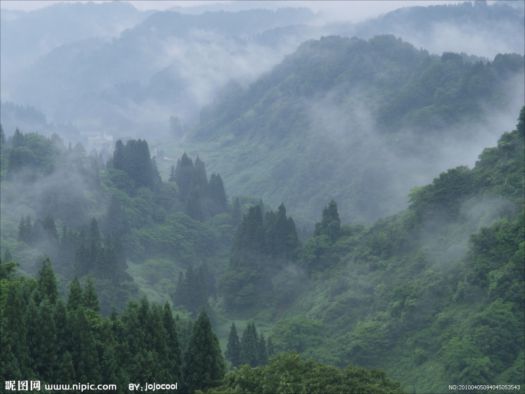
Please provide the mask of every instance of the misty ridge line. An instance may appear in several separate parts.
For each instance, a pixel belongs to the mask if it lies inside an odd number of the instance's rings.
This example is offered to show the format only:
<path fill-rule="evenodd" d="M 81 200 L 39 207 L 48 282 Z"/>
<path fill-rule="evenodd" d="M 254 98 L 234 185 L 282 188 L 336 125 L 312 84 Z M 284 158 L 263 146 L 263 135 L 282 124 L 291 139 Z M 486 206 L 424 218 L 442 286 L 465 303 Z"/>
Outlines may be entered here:
<path fill-rule="evenodd" d="M 140 12 L 128 3 L 66 4 L 31 13 L 1 13 L 2 60 L 0 150 L 0 324 L 8 334 L 0 337 L 0 347 L 13 351 L 0 353 L 0 380 L 25 379 L 25 374 L 42 381 L 115 383 L 123 393 L 131 382 L 177 382 L 182 393 L 305 392 L 328 394 L 344 392 L 433 393 L 451 390 L 452 384 L 522 383 L 525 327 L 523 182 L 525 115 L 522 5 L 475 3 L 401 8 L 364 21 L 337 20 L 307 8 L 253 9 L 253 3 L 235 3 L 220 11 L 212 4 L 188 12 Z M 331 4 L 346 12 L 360 4 L 351 2 Z"/>
<path fill-rule="evenodd" d="M 195 119 L 196 110 L 204 103 L 208 103 L 211 99 L 210 93 L 215 92 L 217 88 L 224 85 L 225 81 L 232 79 L 230 74 L 225 77 L 218 78 L 219 81 L 215 82 L 216 78 L 211 79 L 203 74 L 202 77 L 198 77 L 195 81 L 195 83 L 186 84 L 187 88 L 184 88 L 183 95 L 180 99 L 169 95 L 163 99 L 161 93 L 160 97 L 149 99 L 145 98 L 140 99 L 138 103 L 134 104 L 134 100 L 130 100 L 126 103 L 121 103 L 125 106 L 123 108 L 120 103 L 118 108 L 113 106 L 112 103 L 106 103 L 106 106 L 112 110 L 108 111 L 104 110 L 102 106 L 98 106 L 97 102 L 101 97 L 93 98 L 88 106 L 91 107 L 98 108 L 95 113 L 93 113 L 88 117 L 71 108 L 76 113 L 75 117 L 80 118 L 84 117 L 86 122 L 90 119 L 94 119 L 101 115 L 103 119 L 108 117 L 113 117 L 110 122 L 104 121 L 98 122 L 96 127 L 100 129 L 108 128 L 108 123 L 120 123 L 120 130 L 125 128 L 129 129 L 133 127 L 132 123 L 126 120 L 128 114 L 133 114 L 137 121 L 144 125 L 139 127 L 139 129 L 150 128 L 155 128 L 161 130 L 166 130 L 167 126 L 167 118 L 170 116 L 163 116 L 164 120 L 154 120 L 162 116 L 162 112 L 169 111 L 169 107 L 180 107 L 180 113 L 170 114 L 182 117 L 186 121 L 185 123 L 192 122 L 192 119 Z M 113 101 L 113 100 L 118 99 L 118 95 L 124 93 L 124 95 L 132 93 L 132 97 L 150 96 L 147 92 L 150 88 L 146 88 L 146 92 L 143 92 L 144 89 L 138 85 L 129 84 L 125 81 L 125 85 L 114 92 L 110 92 L 115 88 L 104 94 Z M 138 31 L 145 32 L 145 33 L 149 32 L 148 27 L 152 25 L 156 17 L 161 22 L 163 18 L 166 18 L 174 13 L 170 12 L 167 12 L 165 13 L 155 13 L 151 15 L 143 22 L 138 22 L 137 35 L 143 35 L 138 33 Z M 296 38 L 292 33 L 293 41 L 289 46 L 287 43 L 284 53 L 289 53 L 298 45 L 300 41 L 303 41 L 309 37 L 319 37 L 323 33 L 315 32 L 315 28 L 314 31 L 299 32 L 299 34 Z M 242 60 L 241 58 L 241 63 L 245 62 L 250 65 L 248 68 L 258 69 L 253 66 L 259 64 L 261 58 L 268 58 L 269 51 L 267 51 L 261 55 L 256 52 L 250 59 Z M 75 103 L 76 99 L 72 96 L 62 103 L 59 106 L 62 118 L 66 112 L 68 112 L 72 102 Z M 192 67 L 181 66 L 185 77 L 181 80 L 186 80 L 188 76 L 192 76 Z M 231 64 L 226 60 L 232 57 L 232 52 L 226 54 L 219 63 L 222 64 Z M 125 66 L 120 69 L 119 74 L 110 74 L 112 78 L 122 78 L 118 75 L 125 75 Z M 169 82 L 171 78 L 176 78 L 170 84 L 180 85 L 181 78 L 176 76 L 172 77 L 167 77 Z M 224 69 L 229 69 L 236 70 L 237 73 L 242 72 L 243 65 L 240 70 L 238 66 L 228 66 Z M 282 56 L 280 53 L 275 59 L 270 62 L 270 64 L 276 64 Z M 46 109 L 45 112 L 55 117 L 56 110 L 52 109 L 50 111 Z M 119 127 L 113 127 L 110 133 L 119 133 Z M 456 10 L 469 11 L 469 7 L 457 7 Z M 67 76 L 67 70 L 76 68 L 71 66 L 64 69 L 60 74 L 65 73 Z M 203 56 L 199 56 L 200 61 L 196 61 L 190 62 L 193 66 L 203 60 Z M 3 97 L 9 97 L 9 95 L 6 96 L 5 92 L 7 84 L 3 83 Z M 48 100 L 44 100 L 43 96 L 40 104 L 45 103 L 46 108 Z M 126 34 L 131 35 L 134 30 L 132 27 Z M 142 113 L 143 121 L 137 118 L 137 115 Z M 39 102 L 35 102 L 33 98 L 33 104 L 40 108 Z M 91 130 L 94 126 L 87 126 L 90 123 L 86 123 L 86 126 Z M 24 90 L 31 89 L 31 86 L 25 86 Z M 131 91 L 121 90 L 125 87 L 132 90 Z M 171 102 L 161 103 L 168 98 Z M 145 107 L 150 107 L 151 110 L 144 111 Z M 160 53 L 165 53 L 162 49 L 157 52 Z M 205 66 L 204 70 L 209 69 L 209 66 Z M 339 32 L 335 31 L 330 34 L 336 34 Z M 150 74 L 152 71 L 143 70 Z M 76 106 L 80 105 L 82 103 L 78 103 L 73 105 Z M 195 18 L 200 18 L 200 16 L 196 14 Z M 113 97 L 111 97 L 117 93 L 117 97 L 113 98 Z M 33 89 L 33 96 L 35 95 L 35 89 Z M 18 101 L 14 96 L 13 101 Z M 188 100 L 188 97 L 193 97 L 193 99 Z M 144 80 L 140 76 L 138 80 Z M 85 113 L 86 105 L 83 105 Z M 282 13 L 287 14 L 285 9 Z M 155 86 L 161 86 L 153 84 L 152 88 Z M 122 38 L 116 40 L 126 40 Z M 8 82 L 9 78 L 6 78 L 6 82 Z M 184 73 L 185 69 L 189 71 Z M 133 76 L 131 77 L 134 79 L 137 77 Z M 46 89 L 44 86 L 40 89 Z M 254 74 L 258 74 L 257 70 Z M 107 87 L 103 87 L 104 91 Z M 142 105 L 143 110 L 140 111 Z M 277 36 L 280 41 L 279 35 L 277 35 Z M 139 61 L 138 64 L 143 63 Z M 284 35 L 282 37 L 286 39 Z M 102 98 L 105 100 L 108 98 Z M 92 120 L 88 121 L 92 123 Z M 180 17 L 185 17 L 181 15 Z M 253 47 L 250 43 L 249 45 Z"/>

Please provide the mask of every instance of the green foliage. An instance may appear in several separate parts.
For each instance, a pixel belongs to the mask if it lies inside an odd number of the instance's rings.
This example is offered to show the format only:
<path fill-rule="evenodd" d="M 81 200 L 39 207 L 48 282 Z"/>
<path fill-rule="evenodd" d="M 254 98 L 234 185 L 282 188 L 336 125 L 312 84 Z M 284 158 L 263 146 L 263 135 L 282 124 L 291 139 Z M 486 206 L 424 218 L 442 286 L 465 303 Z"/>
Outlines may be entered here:
<path fill-rule="evenodd" d="M 295 352 L 302 353 L 308 349 L 316 347 L 320 342 L 320 337 L 323 330 L 321 322 L 304 318 L 297 318 L 282 320 L 276 324 L 272 331 L 273 344 L 277 352 Z"/>
<path fill-rule="evenodd" d="M 331 242 L 335 242 L 340 235 L 341 227 L 341 223 L 338 212 L 336 202 L 332 200 L 328 205 L 323 211 L 322 216 L 322 221 L 316 224 L 315 228 L 314 235 L 317 236 L 325 235 Z"/>
<path fill-rule="evenodd" d="M 58 295 L 57 282 L 55 275 L 52 269 L 51 262 L 48 258 L 43 263 L 37 281 L 39 294 L 42 299 L 48 301 L 52 304 L 56 303 Z"/>
<path fill-rule="evenodd" d="M 369 367 L 383 369 L 397 377 L 410 389 L 413 384 L 423 392 L 441 392 L 452 382 L 469 382 L 477 384 L 495 384 L 513 376 L 516 382 L 523 381 L 523 356 L 525 316 L 523 263 L 525 254 L 523 198 L 524 136 L 516 130 L 502 136 L 496 147 L 485 149 L 474 168 L 461 167 L 443 173 L 429 185 L 413 192 L 409 209 L 395 216 L 381 220 L 368 228 L 343 227 L 339 239 L 333 244 L 326 235 L 316 235 L 306 242 L 299 262 L 307 267 L 314 262 L 324 268 L 309 277 L 308 291 L 302 292 L 291 309 L 294 317 L 280 320 L 272 329 L 272 340 L 277 351 L 296 351 L 342 366 L 350 362 Z"/>
<path fill-rule="evenodd" d="M 229 265 L 221 280 L 221 291 L 228 309 L 232 311 L 244 311 L 256 305 L 263 306 L 264 299 L 269 297 L 273 290 L 272 277 L 284 267 L 287 263 L 295 259 L 298 251 L 299 245 L 295 224 L 292 218 L 286 216 L 286 209 L 282 203 L 277 212 L 269 211 L 263 216 L 263 206 L 259 204 L 249 208 L 238 227 L 233 247 Z"/>
<path fill-rule="evenodd" d="M 180 199 L 183 203 L 189 216 L 197 220 L 202 220 L 208 217 L 227 211 L 228 207 L 227 199 L 222 179 L 219 174 L 212 174 L 208 182 L 208 179 L 204 162 L 197 157 L 194 162 L 184 153 L 182 157 L 177 162 L 176 167 L 172 167 L 169 180 L 177 184 L 180 195 Z"/>
<path fill-rule="evenodd" d="M 160 177 L 154 164 L 151 159 L 148 145 L 145 140 L 128 140 L 125 145 L 120 140 L 116 142 L 112 163 L 114 169 L 120 170 L 126 173 L 132 181 L 134 186 L 139 187 L 143 187 L 154 188 L 160 181 Z"/>
<path fill-rule="evenodd" d="M 459 214 L 460 204 L 466 197 L 472 194 L 474 187 L 471 172 L 467 167 L 458 167 L 441 174 L 438 178 L 434 179 L 431 185 L 415 190 L 411 195 L 411 207 L 417 215 L 426 215 L 432 218 L 440 217 L 446 214 L 449 217 L 454 217 Z"/>
<path fill-rule="evenodd" d="M 228 339 L 227 348 L 225 353 L 226 359 L 230 362 L 232 367 L 238 367 L 241 362 L 241 347 L 240 343 L 235 324 L 233 322 L 229 333 Z"/>
<path fill-rule="evenodd" d="M 266 366 L 254 368 L 243 366 L 231 372 L 226 376 L 224 384 L 218 388 L 210 389 L 204 392 L 211 394 L 289 394 L 307 393 L 316 394 L 334 394 L 338 393 L 359 394 L 388 394 L 402 393 L 400 385 L 386 378 L 383 373 L 376 371 L 371 371 L 351 366 L 343 369 L 322 365 L 310 360 L 304 360 L 296 354 L 280 354 Z"/>
<path fill-rule="evenodd" d="M 179 305 L 184 307 L 194 315 L 195 315 L 200 311 L 208 308 L 208 298 L 213 295 L 215 295 L 215 278 L 209 271 L 206 265 L 203 265 L 195 270 L 190 266 L 185 273 L 180 273 L 173 299 L 175 305 Z"/>
<path fill-rule="evenodd" d="M 184 370 L 183 369 L 186 390 L 191 393 L 196 390 L 218 385 L 224 376 L 225 370 L 225 365 L 218 341 L 212 331 L 210 322 L 206 314 L 202 311 L 194 325 L 192 336 L 185 355 Z"/>
<path fill-rule="evenodd" d="M 247 325 L 242 334 L 241 343 L 241 353 L 240 351 L 241 364 L 246 364 L 252 367 L 258 366 L 262 362 L 259 352 L 259 337 L 257 334 L 257 330 L 254 323 L 251 323 Z"/>
<path fill-rule="evenodd" d="M 524 71 L 523 56 L 510 54 L 496 56 L 492 61 L 460 54 L 435 55 L 392 36 L 375 36 L 367 31 L 368 40 L 333 36 L 304 42 L 297 50 L 269 72 L 245 89 L 238 89 L 203 112 L 192 142 L 193 149 L 206 152 L 228 182 L 229 192 L 258 196 L 273 205 L 283 202 L 293 210 L 295 216 L 312 222 L 331 196 L 337 199 L 343 219 L 369 223 L 387 215 L 393 214 L 405 206 L 405 188 L 433 175 L 449 159 L 442 151 L 444 143 L 467 149 L 471 140 L 479 140 L 479 129 L 490 123 L 492 110 L 511 108 L 514 104 L 509 85 L 522 86 Z M 446 18 L 455 18 L 454 11 L 447 11 Z M 466 11 L 465 20 L 470 21 L 470 11 Z M 419 31 L 427 26 L 417 26 L 413 31 Z"/>
<path fill-rule="evenodd" d="M 8 144 L 9 150 L 7 150 L 7 174 L 13 175 L 23 169 L 28 169 L 38 174 L 48 174 L 53 171 L 58 154 L 58 149 L 52 140 L 35 133 L 31 133 L 23 134 L 17 129 L 13 136 L 9 139 Z"/>
<path fill-rule="evenodd" d="M 225 367 L 218 341 L 212 331 L 209 320 L 203 312 L 193 325 L 174 318 L 168 303 L 161 307 L 143 299 L 138 303 L 130 303 L 119 316 L 115 313 L 109 318 L 101 316 L 97 310 L 97 295 L 92 283 L 88 281 L 83 291 L 77 279 L 72 283 L 67 309 L 60 299 L 49 297 L 49 278 L 55 278 L 49 262 L 45 262 L 38 281 L 16 276 L 0 279 L 0 326 L 2 330 L 0 341 L 2 347 L 0 377 L 5 380 L 18 379 L 22 380 L 24 375 L 45 382 L 76 383 L 80 381 L 108 381 L 119 384 L 119 393 L 126 393 L 128 381 L 147 382 L 151 381 L 178 382 L 185 392 L 193 393 L 195 389 L 205 389 L 221 383 Z M 179 342 L 179 333 L 191 336 L 186 344 Z M 186 348 L 185 358 L 181 356 L 181 347 Z M 185 326 L 189 327 L 189 334 L 185 333 Z"/>

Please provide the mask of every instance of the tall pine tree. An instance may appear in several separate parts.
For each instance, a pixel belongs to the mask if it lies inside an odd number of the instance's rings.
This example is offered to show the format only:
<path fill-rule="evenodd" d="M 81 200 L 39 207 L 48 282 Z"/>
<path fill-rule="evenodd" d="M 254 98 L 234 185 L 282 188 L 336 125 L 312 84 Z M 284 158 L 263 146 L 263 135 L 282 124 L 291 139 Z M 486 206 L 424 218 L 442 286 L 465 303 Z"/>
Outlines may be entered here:
<path fill-rule="evenodd" d="M 234 368 L 239 366 L 241 361 L 241 350 L 240 343 L 235 324 L 232 323 L 229 334 L 226 352 L 225 354 L 227 359 L 231 364 Z"/>
<path fill-rule="evenodd" d="M 209 319 L 205 312 L 201 312 L 193 327 L 192 334 L 184 359 L 184 373 L 183 373 L 186 390 L 191 393 L 199 389 L 205 389 L 219 384 L 225 373 L 225 363 L 220 349 L 218 340 L 212 331 Z"/>

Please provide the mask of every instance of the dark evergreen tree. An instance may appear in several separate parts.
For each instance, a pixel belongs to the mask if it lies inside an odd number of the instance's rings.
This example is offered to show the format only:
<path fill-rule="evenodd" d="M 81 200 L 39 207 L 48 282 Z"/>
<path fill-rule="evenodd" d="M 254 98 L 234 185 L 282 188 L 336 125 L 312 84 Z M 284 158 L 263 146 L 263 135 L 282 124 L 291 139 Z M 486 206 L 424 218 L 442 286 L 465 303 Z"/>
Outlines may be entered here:
<path fill-rule="evenodd" d="M 249 323 L 243 332 L 241 342 L 241 353 L 240 351 L 241 364 L 245 364 L 249 365 L 253 367 L 257 366 L 259 361 L 259 346 L 257 333 L 256 328 L 254 323 Z"/>
<path fill-rule="evenodd" d="M 140 140 L 130 140 L 124 145 L 120 140 L 116 142 L 112 163 L 114 168 L 125 172 L 137 187 L 141 187 L 154 188 L 157 184 L 160 178 L 150 155 L 149 149 L 147 141 L 138 139 Z"/>
<path fill-rule="evenodd" d="M 194 168 L 193 161 L 184 153 L 177 163 L 174 173 L 174 179 L 178 186 L 182 201 L 186 201 L 189 195 L 193 181 Z"/>
<path fill-rule="evenodd" d="M 82 307 L 84 303 L 84 298 L 82 289 L 80 283 L 76 277 L 70 284 L 68 300 L 67 303 L 67 308 L 70 310 L 74 310 L 78 309 Z"/>
<path fill-rule="evenodd" d="M 72 311 L 70 315 L 70 325 L 71 329 L 70 346 L 74 369 L 76 372 L 76 377 L 81 381 L 87 382 L 90 381 L 100 381 L 100 366 L 94 330 L 90 323 L 85 310 L 81 308 Z"/>
<path fill-rule="evenodd" d="M 58 366 L 57 341 L 57 330 L 54 319 L 53 307 L 47 298 L 37 307 L 32 305 L 29 314 L 30 321 L 29 326 L 30 331 L 28 336 L 30 343 L 30 351 L 32 368 L 35 373 L 44 380 L 49 381 L 54 377 L 55 371 Z"/>
<path fill-rule="evenodd" d="M 170 378 L 176 381 L 181 381 L 182 375 L 182 360 L 181 351 L 175 321 L 172 314 L 171 307 L 166 303 L 163 309 L 163 322 L 166 333 L 167 356 L 167 367 L 170 372 Z"/>
<path fill-rule="evenodd" d="M 54 381 L 72 382 L 77 381 L 71 354 L 68 350 L 63 353 L 59 354 L 59 360 L 57 363 L 57 369 Z"/>
<path fill-rule="evenodd" d="M 53 305 L 57 300 L 58 294 L 57 283 L 56 278 L 49 259 L 46 259 L 42 264 L 38 277 L 38 288 L 39 294 L 42 299 L 48 300 Z"/>
<path fill-rule="evenodd" d="M 195 270 L 190 265 L 185 274 L 180 273 L 174 296 L 174 303 L 177 305 L 182 305 L 193 314 L 195 314 L 202 309 L 207 309 L 209 293 L 208 287 L 210 282 L 209 275 L 206 267 L 202 266 Z"/>
<path fill-rule="evenodd" d="M 190 393 L 200 389 L 205 389 L 219 384 L 225 373 L 225 366 L 223 357 L 220 349 L 218 340 L 212 331 L 209 319 L 205 312 L 201 312 L 193 327 L 192 334 L 184 359 L 184 373 L 183 373 L 186 390 Z"/>
<path fill-rule="evenodd" d="M 87 309 L 97 312 L 99 312 L 100 308 L 98 297 L 94 285 L 92 278 L 88 278 L 83 293 L 83 306 Z"/>
<path fill-rule="evenodd" d="M 207 193 L 208 181 L 205 165 L 205 163 L 197 157 L 194 164 L 194 173 L 192 177 L 192 182 L 191 186 L 192 190 L 198 190 L 201 195 L 205 195 Z"/>
<path fill-rule="evenodd" d="M 282 203 L 278 209 L 277 213 L 271 212 L 271 211 L 266 214 L 266 252 L 273 256 L 292 258 L 299 245 L 295 224 L 292 219 L 286 216 L 286 208 Z"/>
<path fill-rule="evenodd" d="M 0 375 L 3 380 L 25 379 L 32 373 L 31 368 L 31 363 L 27 333 L 28 325 L 26 319 L 26 310 L 27 302 L 22 293 L 22 288 L 18 286 L 9 286 L 7 290 L 7 296 L 4 308 L 1 315 L 2 332 L 0 336 L 1 351 L 0 352 Z"/>
<path fill-rule="evenodd" d="M 126 168 L 125 159 L 124 145 L 121 140 L 117 140 L 116 144 L 115 145 L 115 149 L 113 155 L 113 160 L 112 160 L 114 168 L 124 170 L 125 166 Z"/>
<path fill-rule="evenodd" d="M 268 360 L 268 355 L 267 350 L 266 341 L 263 334 L 262 333 L 259 337 L 257 345 L 258 366 L 259 365 L 263 365 L 267 364 Z"/>
<path fill-rule="evenodd" d="M 237 233 L 235 249 L 240 250 L 248 250 L 256 252 L 264 252 L 265 248 L 265 233 L 263 223 L 263 219 L 261 207 L 258 205 L 249 208 L 248 213 L 244 216 Z"/>
<path fill-rule="evenodd" d="M 318 236 L 323 235 L 327 236 L 330 241 L 334 242 L 340 237 L 341 224 L 339 216 L 336 202 L 332 200 L 327 207 L 323 210 L 322 217 L 322 221 L 316 224 L 315 229 L 314 235 Z"/>
<path fill-rule="evenodd" d="M 221 213 L 226 211 L 228 206 L 227 199 L 222 179 L 219 174 L 212 174 L 209 181 L 208 188 L 208 195 L 211 201 L 212 206 L 211 209 L 213 214 Z"/>
<path fill-rule="evenodd" d="M 240 343 L 235 324 L 232 323 L 229 334 L 226 352 L 225 354 L 227 359 L 231 364 L 234 368 L 239 366 L 241 362 L 241 348 Z"/>

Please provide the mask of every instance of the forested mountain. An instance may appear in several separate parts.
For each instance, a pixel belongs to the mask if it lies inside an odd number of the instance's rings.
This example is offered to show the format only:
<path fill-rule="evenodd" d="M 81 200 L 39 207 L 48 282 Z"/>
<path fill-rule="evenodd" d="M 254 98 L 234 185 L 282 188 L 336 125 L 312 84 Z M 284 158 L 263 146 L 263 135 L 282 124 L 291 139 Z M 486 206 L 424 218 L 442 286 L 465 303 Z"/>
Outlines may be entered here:
<path fill-rule="evenodd" d="M 2 73 L 2 92 L 4 99 L 37 107 L 55 122 L 72 122 L 84 132 L 104 132 L 123 137 L 135 137 L 145 129 L 155 130 L 155 137 L 167 136 L 170 116 L 178 117 L 185 123 L 193 120 L 202 106 L 206 104 L 230 81 L 243 83 L 254 78 L 281 60 L 285 54 L 299 44 L 299 40 L 282 39 L 264 43 L 257 40 L 258 34 L 268 29 L 304 22 L 312 19 L 312 13 L 306 9 L 287 8 L 278 10 L 247 10 L 235 13 L 216 12 L 193 15 L 171 11 L 155 12 L 148 16 L 141 15 L 141 20 L 111 38 L 100 34 L 87 35 L 66 41 L 35 58 L 23 72 L 12 76 L 7 71 Z M 6 22 L 6 29 L 18 29 L 18 20 Z M 116 11 L 108 10 L 108 14 L 118 18 L 118 5 Z M 77 5 L 62 6 L 72 12 Z"/>
<path fill-rule="evenodd" d="M 145 140 L 116 141 L 114 154 L 107 160 L 98 155 L 86 153 L 82 145 L 66 146 L 58 136 L 48 138 L 35 133 L 24 133 L 17 130 L 13 136 L 6 139 L 2 131 L 1 164 L 1 228 L 2 250 L 15 258 L 23 272 L 35 274 L 44 255 L 51 258 L 59 275 L 65 280 L 93 277 L 100 295 L 102 312 L 123 307 L 129 299 L 138 297 L 138 287 L 154 288 L 153 298 L 164 301 L 171 299 L 178 273 L 196 263 L 210 265 L 205 278 L 214 278 L 224 258 L 228 254 L 233 231 L 232 208 L 227 199 L 221 176 L 217 174 L 207 175 L 204 162 L 198 158 L 194 162 L 185 154 L 173 170 L 174 175 L 167 183 L 161 180 Z M 205 305 L 198 304 L 195 312 Z"/>
<path fill-rule="evenodd" d="M 218 4 L 224 11 L 138 11 L 128 4 L 105 2 L 100 4 L 90 3 L 61 4 L 33 12 L 14 12 L 2 9 L 2 100 L 35 107 L 46 115 L 50 123 L 75 125 L 59 129 L 61 136 L 77 135 L 77 130 L 85 134 L 104 133 L 120 137 L 140 137 L 143 130 L 150 130 L 151 141 L 166 137 L 171 131 L 169 119 L 173 117 L 186 127 L 195 122 L 200 110 L 218 96 L 228 83 L 243 84 L 251 82 L 296 49 L 305 40 L 330 35 L 367 38 L 380 34 L 393 34 L 437 54 L 454 51 L 492 58 L 498 53 L 523 53 L 523 9 L 507 4 L 473 5 L 469 3 L 426 7 L 407 7 L 367 21 L 358 23 L 333 23 L 322 15 L 287 3 L 280 4 L 250 3 L 250 7 L 237 4 Z M 185 133 L 177 130 L 172 137 L 179 138 Z"/>
<path fill-rule="evenodd" d="M 345 365 L 349 362 L 382 369 L 406 384 L 409 391 L 437 393 L 446 392 L 449 382 L 523 382 L 525 336 L 522 329 L 525 323 L 524 274 L 524 225 L 525 111 L 523 107 L 516 130 L 503 134 L 496 147 L 485 149 L 472 169 L 459 167 L 441 174 L 430 184 L 412 192 L 410 208 L 396 215 L 380 220 L 370 227 L 343 225 L 334 237 L 320 229 L 328 216 L 324 214 L 319 231 L 303 246 L 300 263 L 310 279 L 304 290 L 289 310 L 293 315 L 279 321 L 272 331 L 272 338 L 276 351 L 300 351 L 330 363 Z"/>
<path fill-rule="evenodd" d="M 376 18 L 355 24 L 341 24 L 337 26 L 332 26 L 334 33 L 365 38 L 370 38 L 379 34 L 392 34 L 409 42 L 415 46 L 424 48 L 434 53 L 440 53 L 448 51 L 461 52 L 492 58 L 499 53 L 515 53 L 524 54 L 524 39 L 523 35 L 524 15 L 523 2 L 503 1 L 489 3 L 483 0 L 450 4 L 409 7 L 398 9 Z"/>
<path fill-rule="evenodd" d="M 335 200 L 327 204 L 311 238 L 299 244 L 294 222 L 282 205 L 275 213 L 259 202 L 244 210 L 236 199 L 223 218 L 204 208 L 196 222 L 183 197 L 193 190 L 208 190 L 210 201 L 224 202 L 223 188 L 216 201 L 217 175 L 207 178 L 203 162 L 184 155 L 173 169 L 173 179 L 166 184 L 159 179 L 145 140 L 118 141 L 113 157 L 97 171 L 95 162 L 82 169 L 87 179 L 99 179 L 89 188 L 95 200 L 112 199 L 101 219 L 101 230 L 96 219 L 82 218 L 60 210 L 62 205 L 46 206 L 47 217 L 38 220 L 21 216 L 15 241 L 9 218 L 35 203 L 28 199 L 14 203 L 11 194 L 26 182 L 43 182 L 68 161 L 68 155 L 83 157 L 80 147 L 65 149 L 56 138 L 53 142 L 36 134 L 18 132 L 6 141 L 2 136 L 2 227 L 1 300 L 3 336 L 3 363 L 10 378 L 28 374 L 47 382 L 64 375 L 73 381 L 104 378 L 121 385 L 132 377 L 145 380 L 161 377 L 178 381 L 185 390 L 218 386 L 209 392 L 238 393 L 241 387 L 254 387 L 253 392 L 287 392 L 276 382 L 294 382 L 295 387 L 314 387 L 311 392 L 399 392 L 400 388 L 379 373 L 352 368 L 341 370 L 280 353 L 293 351 L 342 368 L 350 364 L 382 369 L 401 381 L 406 390 L 431 393 L 442 392 L 452 380 L 475 384 L 523 382 L 524 313 L 523 276 L 525 107 L 516 130 L 503 134 L 496 147 L 485 149 L 473 168 L 457 167 L 439 175 L 430 185 L 412 190 L 409 209 L 368 226 L 343 223 Z M 138 296 L 138 289 L 146 290 L 142 275 L 129 268 L 130 256 L 169 256 L 177 268 L 187 258 L 171 301 L 181 313 L 184 309 L 195 316 L 202 307 L 212 313 L 212 323 L 202 313 L 193 325 L 186 319 L 177 321 L 175 330 L 170 306 L 159 307 L 142 300 L 125 307 L 122 302 Z M 238 224 L 228 263 L 219 264 L 220 252 L 209 249 L 190 245 L 193 255 L 181 255 L 174 247 L 191 241 L 188 231 L 194 231 L 197 241 L 217 227 L 232 234 Z M 213 323 L 224 339 L 224 323 L 245 320 L 251 316 L 264 325 L 259 333 L 252 322 L 246 325 L 241 338 L 232 324 L 227 346 L 222 347 L 231 365 L 250 364 L 233 370 L 222 381 L 225 365 L 210 327 Z M 14 275 L 17 260 L 25 271 L 32 269 L 26 263 L 41 259 L 35 252 L 52 256 L 60 275 L 57 281 L 49 260 L 36 265 L 37 281 Z M 200 250 L 215 258 L 212 267 L 198 266 Z M 120 304 L 121 314 L 106 318 L 97 313 Z M 135 341 L 142 329 L 157 333 L 144 342 Z M 64 343 L 64 329 L 80 340 Z M 198 357 L 210 357 L 216 358 L 203 369 Z M 146 357 L 129 363 L 126 351 Z M 164 357 L 172 355 L 174 368 L 165 369 Z M 307 382 L 337 381 L 332 388 Z M 143 260 L 140 267 L 146 272 L 156 269 Z M 134 320 L 150 326 L 131 330 Z M 166 240 L 163 235 L 182 236 L 181 241 Z M 75 204 L 90 207 L 85 200 L 78 199 Z M 158 294 L 174 288 L 159 286 Z M 37 335 L 32 332 L 37 325 L 43 329 Z M 229 245 L 223 234 L 219 244 Z M 60 294 L 68 294 L 67 307 Z M 100 303 L 95 288 L 103 292 Z M 175 284 L 175 270 L 168 279 Z"/>
<path fill-rule="evenodd" d="M 1 14 L 0 37 L 2 49 L 2 91 L 4 100 L 13 78 L 19 78 L 36 59 L 54 49 L 63 45 L 82 40 L 96 37 L 108 39 L 119 35 L 122 31 L 135 25 L 148 15 L 137 10 L 129 4 L 122 2 L 112 2 L 92 3 L 63 3 L 30 12 L 15 12 L 2 8 Z"/>
<path fill-rule="evenodd" d="M 129 392 L 127 384 L 168 383 L 184 394 L 383 394 L 451 392 L 449 385 L 525 385 L 525 61 L 522 48 L 524 23 L 523 4 L 481 2 L 405 8 L 359 23 L 335 22 L 317 10 L 332 7 L 344 13 L 359 9 L 355 2 L 309 4 L 306 10 L 278 2 L 254 10 L 253 3 L 207 4 L 200 10 L 139 11 L 126 3 L 66 3 L 34 12 L 6 12 L 2 3 L 2 71 L 0 135 L 0 378 L 7 391 L 13 382 L 40 380 L 42 384 L 83 382 L 117 384 L 119 393 Z"/>
<path fill-rule="evenodd" d="M 238 393 L 239 389 L 255 393 L 273 393 L 300 392 L 306 389 L 313 394 L 334 394 L 343 391 L 347 393 L 401 393 L 399 384 L 387 379 L 383 373 L 352 366 L 342 369 L 326 366 L 301 358 L 296 354 L 281 354 L 267 366 L 252 369 L 247 364 L 225 376 L 225 362 L 209 319 L 204 312 L 193 322 L 174 316 L 169 305 L 150 304 L 146 299 L 131 304 L 120 314 L 113 313 L 109 318 L 100 315 L 97 295 L 89 281 L 83 289 L 76 280 L 71 283 L 67 299 L 59 296 L 56 278 L 49 262 L 45 262 L 35 280 L 16 276 L 14 263 L 0 260 L 0 324 L 2 328 L 0 362 L 0 378 L 9 383 L 14 382 L 15 386 L 6 390 L 17 390 L 17 381 L 29 378 L 40 383 L 40 390 L 48 391 L 68 389 L 75 392 L 84 391 L 89 384 L 99 389 L 119 393 L 128 393 L 130 381 L 141 391 L 195 393 Z"/>
<path fill-rule="evenodd" d="M 517 111 L 523 99 L 523 57 L 518 55 L 498 55 L 491 61 L 450 53 L 437 56 L 416 48 L 392 36 L 380 36 L 368 40 L 328 37 L 303 43 L 298 50 L 247 88 L 234 90 L 203 112 L 198 126 L 194 132 L 192 150 L 204 152 L 210 164 L 228 179 L 228 185 L 235 194 L 257 195 L 274 205 L 284 202 L 295 216 L 312 220 L 329 198 L 337 199 L 346 220 L 368 221 L 393 213 L 406 206 L 406 195 L 411 187 L 429 181 L 435 173 L 454 165 L 473 163 L 477 151 L 496 140 L 502 114 Z"/>

